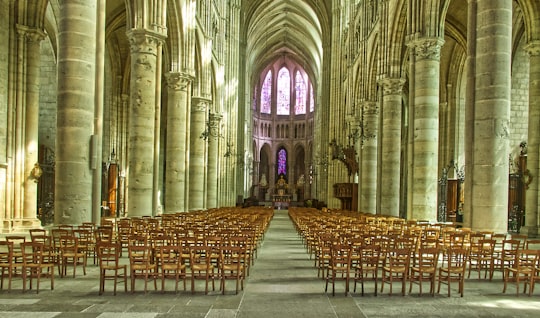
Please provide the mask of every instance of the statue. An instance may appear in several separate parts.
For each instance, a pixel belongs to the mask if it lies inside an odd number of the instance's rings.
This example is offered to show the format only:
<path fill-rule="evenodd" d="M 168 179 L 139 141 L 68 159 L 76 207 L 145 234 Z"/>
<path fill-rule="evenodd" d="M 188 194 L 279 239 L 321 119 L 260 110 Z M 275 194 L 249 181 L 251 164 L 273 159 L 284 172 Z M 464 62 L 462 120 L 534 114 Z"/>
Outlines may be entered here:
<path fill-rule="evenodd" d="M 297 181 L 297 188 L 302 188 L 304 186 L 305 182 L 304 174 L 301 174 L 298 180 Z"/>
<path fill-rule="evenodd" d="M 261 176 L 259 183 L 259 186 L 262 187 L 267 187 L 268 183 L 266 177 L 267 176 L 263 173 Z"/>

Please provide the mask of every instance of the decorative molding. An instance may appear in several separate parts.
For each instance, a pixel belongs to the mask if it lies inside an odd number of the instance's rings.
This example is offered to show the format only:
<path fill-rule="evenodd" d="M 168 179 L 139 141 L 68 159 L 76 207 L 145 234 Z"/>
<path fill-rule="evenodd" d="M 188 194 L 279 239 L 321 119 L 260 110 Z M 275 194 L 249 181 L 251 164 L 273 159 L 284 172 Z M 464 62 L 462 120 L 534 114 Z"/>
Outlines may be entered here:
<path fill-rule="evenodd" d="M 209 99 L 202 97 L 192 97 L 191 110 L 192 114 L 194 112 L 206 112 L 210 105 L 212 101 Z"/>

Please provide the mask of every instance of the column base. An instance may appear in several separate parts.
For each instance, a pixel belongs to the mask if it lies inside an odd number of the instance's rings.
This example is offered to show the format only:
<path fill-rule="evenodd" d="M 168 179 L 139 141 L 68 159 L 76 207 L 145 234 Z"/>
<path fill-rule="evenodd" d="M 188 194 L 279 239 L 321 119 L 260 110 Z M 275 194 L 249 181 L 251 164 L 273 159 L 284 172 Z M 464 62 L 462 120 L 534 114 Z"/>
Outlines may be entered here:
<path fill-rule="evenodd" d="M 525 234 L 529 237 L 531 238 L 538 237 L 539 233 L 538 230 L 540 229 L 536 226 L 522 226 L 519 233 L 521 234 Z"/>
<path fill-rule="evenodd" d="M 42 228 L 41 222 L 39 219 L 35 218 L 29 218 L 25 219 L 13 220 L 12 231 L 13 232 L 22 233 L 26 233 L 31 229 L 38 228 Z"/>

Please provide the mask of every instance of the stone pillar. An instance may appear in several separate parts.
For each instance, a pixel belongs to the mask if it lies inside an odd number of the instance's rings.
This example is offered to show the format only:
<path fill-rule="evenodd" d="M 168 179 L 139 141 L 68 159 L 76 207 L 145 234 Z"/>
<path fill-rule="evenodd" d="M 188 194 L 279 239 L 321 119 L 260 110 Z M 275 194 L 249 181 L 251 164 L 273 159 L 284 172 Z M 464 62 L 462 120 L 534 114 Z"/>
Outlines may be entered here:
<path fill-rule="evenodd" d="M 410 163 L 408 191 L 408 218 L 437 221 L 438 168 L 439 126 L 439 88 L 440 66 L 440 53 L 443 42 L 440 38 L 424 37 L 412 40 L 409 44 L 413 55 L 411 59 L 413 68 L 411 73 L 414 78 L 411 82 L 411 91 L 413 95 L 411 102 L 409 115 L 410 129 L 412 133 L 409 137 L 410 149 Z"/>
<path fill-rule="evenodd" d="M 93 131 L 95 84 L 96 42 L 96 31 L 97 17 L 96 3 L 92 1 L 80 1 L 60 0 L 59 4 L 58 39 L 58 93 L 57 102 L 58 108 L 55 159 L 55 224 L 79 224 L 83 222 L 92 220 L 92 184 L 93 180 L 91 168 L 101 169 L 101 158 L 90 158 Z"/>
<path fill-rule="evenodd" d="M 178 72 L 167 74 L 168 93 L 167 120 L 166 170 L 165 183 L 166 184 L 164 213 L 184 212 L 186 209 L 186 166 L 188 143 L 188 136 L 187 131 L 189 102 L 191 93 L 191 85 L 193 78 L 187 74 Z"/>
<path fill-rule="evenodd" d="M 201 135 L 206 129 L 206 114 L 210 100 L 200 97 L 192 97 L 191 114 L 190 145 L 189 168 L 189 209 L 190 211 L 203 209 L 205 196 L 204 194 L 205 184 L 205 148 L 206 144 L 202 138 L 201 140 Z"/>
<path fill-rule="evenodd" d="M 378 152 L 379 120 L 378 116 L 379 112 L 378 107 L 376 102 L 367 101 L 363 103 L 363 119 L 364 135 L 359 138 L 369 137 L 364 139 L 360 140 L 361 148 L 361 157 L 360 180 L 358 187 L 360 201 L 359 208 L 359 212 L 376 213 L 377 205 L 377 193 L 378 157 Z"/>
<path fill-rule="evenodd" d="M 154 147 L 155 130 L 156 74 L 156 54 L 158 45 L 162 38 L 159 34 L 142 29 L 134 29 L 127 32 L 131 48 L 130 108 L 129 120 L 128 165 L 128 216 L 139 216 L 152 215 L 153 193 Z"/>
<path fill-rule="evenodd" d="M 400 78 L 386 78 L 381 80 L 381 84 L 383 93 L 382 100 L 382 129 L 380 134 L 381 142 L 381 158 L 380 203 L 380 214 L 399 216 L 400 199 L 401 159 L 402 106 L 402 91 L 405 80 Z"/>
<path fill-rule="evenodd" d="M 25 132 L 24 136 L 25 140 L 24 175 L 24 202 L 22 214 L 22 219 L 16 220 L 17 229 L 22 230 L 35 227 L 40 226 L 40 222 L 37 218 L 37 185 L 38 179 L 33 177 L 33 171 L 38 171 L 39 163 L 38 153 L 39 147 L 38 141 L 39 129 L 39 99 L 40 77 L 40 43 L 45 37 L 44 32 L 36 28 L 30 28 L 18 25 L 18 31 L 24 36 L 20 39 L 26 39 L 26 52 L 25 56 L 26 70 L 25 78 L 26 82 L 25 87 L 26 100 L 25 121 L 24 126 Z"/>
<path fill-rule="evenodd" d="M 466 114 L 473 117 L 473 126 L 466 126 L 473 131 L 469 132 L 468 139 L 472 152 L 472 157 L 465 178 L 468 182 L 465 187 L 465 192 L 470 192 L 471 206 L 469 212 L 471 216 L 471 227 L 476 230 L 489 230 L 499 233 L 507 232 L 509 163 L 508 157 L 509 151 L 509 127 L 511 92 L 512 21 L 512 1 L 479 0 L 476 4 L 476 36 L 468 41 L 474 41 L 476 46 L 474 71 L 474 97 L 466 107 L 473 108 Z"/>
<path fill-rule="evenodd" d="M 222 117 L 220 114 L 210 113 L 209 117 L 208 136 L 208 155 L 207 178 L 206 208 L 214 208 L 218 207 L 218 182 L 219 178 L 218 172 L 219 168 L 218 164 L 219 148 L 219 143 L 221 135 L 220 132 L 220 124 Z"/>
<path fill-rule="evenodd" d="M 525 226 L 521 227 L 520 232 L 527 234 L 531 237 L 536 237 L 538 234 L 539 189 L 540 163 L 539 153 L 540 145 L 540 39 L 528 44 L 526 48 L 530 57 L 529 76 L 529 107 L 528 130 L 527 147 L 528 145 L 527 164 L 527 168 L 529 175 L 530 183 L 526 191 L 525 218 Z"/>

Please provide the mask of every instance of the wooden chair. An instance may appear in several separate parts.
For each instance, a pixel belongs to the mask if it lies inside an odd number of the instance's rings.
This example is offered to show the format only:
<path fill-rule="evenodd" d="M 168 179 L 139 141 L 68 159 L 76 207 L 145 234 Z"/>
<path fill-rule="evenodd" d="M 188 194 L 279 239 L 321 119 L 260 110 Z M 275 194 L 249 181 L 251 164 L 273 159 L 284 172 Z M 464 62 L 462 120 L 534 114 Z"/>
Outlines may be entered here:
<path fill-rule="evenodd" d="M 440 253 L 440 249 L 436 248 L 420 248 L 414 263 L 411 267 L 410 276 L 409 278 L 410 282 L 409 290 L 409 294 L 411 293 L 413 284 L 416 283 L 419 285 L 419 294 L 422 295 L 422 283 L 426 281 L 430 282 L 430 294 L 434 296 L 438 265 Z"/>
<path fill-rule="evenodd" d="M 239 286 L 243 291 L 244 287 L 244 281 L 246 277 L 247 257 L 247 253 L 245 248 L 240 246 L 221 246 L 220 250 L 218 266 L 218 271 L 220 279 L 220 288 L 223 294 L 225 294 L 225 290 L 226 280 L 236 280 L 236 285 L 235 294 L 238 294 Z"/>
<path fill-rule="evenodd" d="M 491 281 L 493 275 L 494 269 L 494 254 L 496 241 L 492 239 L 483 239 L 479 240 L 475 250 L 469 254 L 469 263 L 468 278 L 470 278 L 471 271 L 478 271 L 478 279 L 482 278 L 481 277 L 481 271 L 484 270 L 485 271 L 484 278 L 485 280 L 489 271 L 489 277 Z"/>
<path fill-rule="evenodd" d="M 529 286 L 529 296 L 533 295 L 535 284 L 538 281 L 540 281 L 540 251 L 538 250 L 536 250 L 538 254 L 538 260 L 534 268 L 534 270 L 531 276 L 530 275 Z"/>
<path fill-rule="evenodd" d="M 458 290 L 462 298 L 464 294 L 464 283 L 465 273 L 469 255 L 469 250 L 462 248 L 451 248 L 446 251 L 446 258 L 443 264 L 443 267 L 439 267 L 438 284 L 438 293 L 440 293 L 440 288 L 442 283 L 447 284 L 448 288 L 448 298 L 451 295 L 450 286 L 452 282 L 458 282 L 459 286 Z"/>
<path fill-rule="evenodd" d="M 157 264 L 153 262 L 153 258 L 151 246 L 147 245 L 129 245 L 128 250 L 130 266 L 131 292 L 134 293 L 135 289 L 135 283 L 137 278 L 142 278 L 144 281 L 144 288 L 145 294 L 147 290 L 148 279 L 154 279 L 154 289 L 157 290 L 157 285 L 156 281 L 157 275 Z"/>
<path fill-rule="evenodd" d="M 524 281 L 524 288 L 523 292 L 526 293 L 527 284 L 530 283 L 531 279 L 535 274 L 536 267 L 538 264 L 538 251 L 534 250 L 520 250 L 516 255 L 515 260 L 512 267 L 505 267 L 504 272 L 504 282 L 503 293 L 505 293 L 507 288 L 507 283 L 511 281 L 515 282 L 516 286 L 516 295 L 519 296 L 520 286 L 519 288 L 520 281 Z"/>
<path fill-rule="evenodd" d="M 15 268 L 16 265 L 13 258 L 13 242 L 5 241 L 0 241 L 0 262 L 1 276 L 0 289 L 4 290 L 3 289 L 4 283 L 4 279 L 7 275 L 8 281 L 8 291 L 10 291 L 12 287 L 12 279 L 16 271 Z M 22 263 L 20 263 L 20 264 L 22 268 Z"/>
<path fill-rule="evenodd" d="M 499 253 L 495 253 L 495 259 L 494 257 L 495 265 L 494 265 L 495 269 L 500 270 L 503 274 L 503 279 L 504 281 L 505 268 L 509 267 L 513 267 L 514 261 L 516 260 L 516 256 L 518 252 L 522 241 L 518 240 L 507 239 L 502 241 L 502 249 Z"/>
<path fill-rule="evenodd" d="M 26 283 L 29 278 L 30 284 L 29 288 L 33 289 L 33 279 L 36 278 L 36 293 L 39 293 L 40 282 L 42 277 L 50 278 L 50 287 L 52 291 L 54 288 L 54 269 L 55 265 L 54 261 L 50 259 L 50 255 L 46 252 L 42 243 L 36 242 L 25 242 L 21 244 L 21 248 L 23 263 L 22 275 L 23 281 L 23 292 L 26 292 Z"/>
<path fill-rule="evenodd" d="M 380 246 L 376 245 L 365 245 L 357 247 L 357 252 L 356 252 L 359 256 L 359 261 L 353 266 L 354 272 L 354 287 L 353 291 L 356 292 L 356 288 L 357 282 L 361 282 L 361 293 L 364 297 L 364 282 L 368 280 L 373 281 L 375 286 L 374 291 L 374 295 L 377 296 L 378 286 L 378 277 L 380 254 Z"/>
<path fill-rule="evenodd" d="M 175 278 L 175 293 L 178 292 L 178 288 L 179 280 L 182 279 L 183 281 L 183 287 L 186 291 L 186 280 L 187 276 L 186 271 L 186 265 L 184 260 L 182 257 L 183 252 L 182 249 L 183 249 L 181 245 L 166 245 L 158 247 L 158 251 L 156 253 L 158 264 L 159 275 L 162 284 L 161 287 L 163 293 L 165 289 L 165 278 Z"/>
<path fill-rule="evenodd" d="M 190 261 L 189 268 L 190 266 L 191 289 L 192 293 L 195 293 L 195 279 L 205 279 L 205 294 L 208 294 L 208 285 L 210 280 L 212 280 L 212 290 L 215 290 L 215 267 L 212 263 L 212 259 L 211 257 L 212 251 L 212 247 L 201 245 L 195 245 L 190 248 Z"/>
<path fill-rule="evenodd" d="M 408 279 L 409 273 L 411 255 L 411 251 L 408 247 L 403 249 L 392 249 L 388 250 L 386 257 L 385 262 L 382 268 L 382 281 L 381 292 L 383 292 L 385 284 L 389 284 L 390 288 L 389 295 L 392 295 L 392 290 L 393 282 L 397 280 L 401 281 L 402 285 L 402 295 L 405 296 L 405 285 Z"/>
<path fill-rule="evenodd" d="M 76 275 L 76 269 L 78 265 L 82 265 L 83 270 L 83 274 L 86 275 L 86 271 L 87 257 L 86 251 L 81 250 L 78 238 L 73 234 L 60 237 L 60 255 L 62 266 L 61 276 L 63 277 L 67 275 L 67 269 L 68 265 L 73 265 L 73 277 L 77 276 Z"/>
<path fill-rule="evenodd" d="M 127 265 L 120 263 L 121 246 L 119 243 L 107 241 L 100 241 L 96 247 L 97 259 L 100 271 L 100 284 L 99 295 L 103 294 L 105 290 L 105 280 L 112 280 L 114 285 L 113 295 L 116 295 L 117 287 L 118 283 L 124 283 L 124 291 L 127 292 Z"/>
<path fill-rule="evenodd" d="M 345 295 L 347 295 L 349 291 L 349 283 L 351 267 L 351 256 L 352 252 L 350 246 L 347 244 L 338 244 L 340 243 L 331 245 L 331 254 L 330 261 L 326 269 L 326 273 L 325 277 L 326 279 L 325 292 L 327 292 L 329 282 L 331 281 L 332 285 L 332 296 L 335 296 L 335 284 L 336 280 L 345 280 Z"/>

